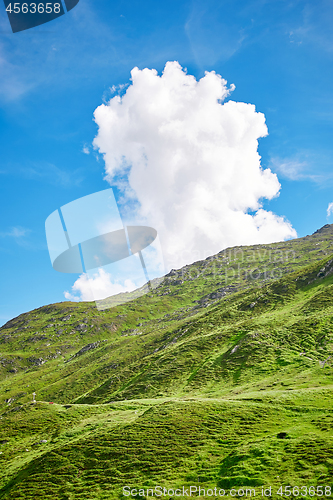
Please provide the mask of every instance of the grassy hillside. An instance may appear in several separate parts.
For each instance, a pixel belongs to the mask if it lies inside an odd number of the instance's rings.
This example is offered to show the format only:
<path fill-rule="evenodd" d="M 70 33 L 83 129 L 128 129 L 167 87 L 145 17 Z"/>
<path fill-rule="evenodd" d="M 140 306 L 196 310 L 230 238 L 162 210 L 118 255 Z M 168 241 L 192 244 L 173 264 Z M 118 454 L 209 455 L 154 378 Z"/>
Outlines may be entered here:
<path fill-rule="evenodd" d="M 333 383 L 333 250 L 333 226 L 325 226 L 312 236 L 282 243 L 233 248 L 169 274 L 161 285 L 152 292 L 127 304 L 99 312 L 93 303 L 64 303 L 47 306 L 15 318 L 0 329 L 0 377 L 2 389 L 0 428 L 0 498 L 104 499 L 123 498 L 122 486 L 147 489 L 158 485 L 169 488 L 191 486 L 226 489 L 254 488 L 261 497 L 261 487 L 272 486 L 274 499 L 279 486 L 320 486 L 333 487 L 332 393 Z M 312 498 L 313 490 L 303 491 L 303 498 Z M 32 392 L 37 392 L 37 404 L 32 403 Z"/>

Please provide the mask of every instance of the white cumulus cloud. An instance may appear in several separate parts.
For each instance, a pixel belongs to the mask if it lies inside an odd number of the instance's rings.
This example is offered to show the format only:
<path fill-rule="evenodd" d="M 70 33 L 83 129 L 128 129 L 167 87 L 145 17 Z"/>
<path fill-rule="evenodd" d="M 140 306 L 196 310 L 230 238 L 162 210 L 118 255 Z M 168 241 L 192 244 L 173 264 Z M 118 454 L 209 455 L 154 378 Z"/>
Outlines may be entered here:
<path fill-rule="evenodd" d="M 72 293 L 65 291 L 64 295 L 67 300 L 77 301 L 81 300 L 86 301 L 92 301 L 97 300 L 120 293 L 133 291 L 136 287 L 134 283 L 129 279 L 125 280 L 124 284 L 111 281 L 111 275 L 101 268 L 100 268 L 92 275 L 82 274 L 75 282 L 72 288 Z"/>
<path fill-rule="evenodd" d="M 263 209 L 261 200 L 274 198 L 279 195 L 280 184 L 276 175 L 269 169 L 262 169 L 258 152 L 258 139 L 268 134 L 264 114 L 257 112 L 254 105 L 225 99 L 235 87 L 227 88 L 227 82 L 215 72 L 208 72 L 198 81 L 176 62 L 168 62 L 161 76 L 153 69 L 133 69 L 131 73 L 132 81 L 123 96 L 114 96 L 109 102 L 98 107 L 94 114 L 99 130 L 93 144 L 104 156 L 107 178 L 111 185 L 118 183 L 123 188 L 124 202 L 136 199 L 136 216 L 158 230 L 168 268 L 181 266 L 200 258 L 204 258 L 232 245 L 266 243 L 296 237 L 296 232 L 285 218 Z M 128 181 L 127 188 L 123 181 L 127 176 Z"/>

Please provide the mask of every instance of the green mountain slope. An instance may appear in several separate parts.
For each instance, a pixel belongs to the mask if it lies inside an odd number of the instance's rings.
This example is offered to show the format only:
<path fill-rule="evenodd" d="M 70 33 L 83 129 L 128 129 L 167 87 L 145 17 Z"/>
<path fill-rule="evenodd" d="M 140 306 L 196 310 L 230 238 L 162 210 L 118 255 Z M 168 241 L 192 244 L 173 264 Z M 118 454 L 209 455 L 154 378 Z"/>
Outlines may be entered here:
<path fill-rule="evenodd" d="M 0 425 L 1 469 L 0 498 L 107 499 L 122 497 L 122 487 L 126 485 L 143 489 L 157 485 L 173 488 L 191 485 L 214 488 L 254 487 L 261 496 L 261 487 L 272 486 L 275 493 L 280 485 L 333 487 L 332 407 L 333 367 L 333 251 L 333 225 L 324 227 L 311 236 L 281 243 L 233 248 L 169 274 L 161 285 L 152 292 L 127 304 L 100 311 L 91 303 L 64 303 L 47 306 L 15 318 L 0 329 L 0 351 L 2 396 Z M 32 392 L 37 392 L 37 404 L 32 404 Z M 303 498 L 312 498 L 312 491 L 304 491 Z"/>

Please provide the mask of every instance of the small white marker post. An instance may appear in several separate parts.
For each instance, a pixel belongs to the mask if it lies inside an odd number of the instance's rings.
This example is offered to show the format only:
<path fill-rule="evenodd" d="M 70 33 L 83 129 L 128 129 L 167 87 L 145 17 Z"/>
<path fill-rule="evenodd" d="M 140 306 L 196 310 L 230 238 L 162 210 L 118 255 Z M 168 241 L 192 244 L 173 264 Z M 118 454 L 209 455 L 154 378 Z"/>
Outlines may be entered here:
<path fill-rule="evenodd" d="M 33 403 L 37 403 L 36 402 L 35 398 L 36 394 L 35 392 L 32 393 L 33 399 Z"/>

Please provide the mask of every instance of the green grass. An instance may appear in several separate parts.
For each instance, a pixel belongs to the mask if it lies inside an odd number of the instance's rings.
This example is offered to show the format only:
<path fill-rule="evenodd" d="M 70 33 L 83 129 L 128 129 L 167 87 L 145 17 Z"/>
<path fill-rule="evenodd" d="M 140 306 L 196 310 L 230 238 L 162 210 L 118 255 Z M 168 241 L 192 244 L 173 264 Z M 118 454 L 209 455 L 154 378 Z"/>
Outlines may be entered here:
<path fill-rule="evenodd" d="M 2 399 L 0 403 L 0 499 L 123 499 L 122 486 L 175 488 L 192 485 L 204 488 L 255 488 L 258 497 L 262 487 L 272 486 L 274 499 L 279 486 L 333 486 L 332 392 L 333 386 L 333 266 L 330 255 L 333 238 L 333 226 L 328 226 L 312 236 L 277 244 L 228 249 L 214 257 L 169 274 L 161 285 L 152 292 L 129 303 L 102 311 L 89 303 L 63 303 L 46 306 L 16 318 L 0 329 L 0 374 Z M 36 392 L 38 403 L 32 404 L 32 392 Z M 88 344 L 91 349 L 80 352 Z"/>

